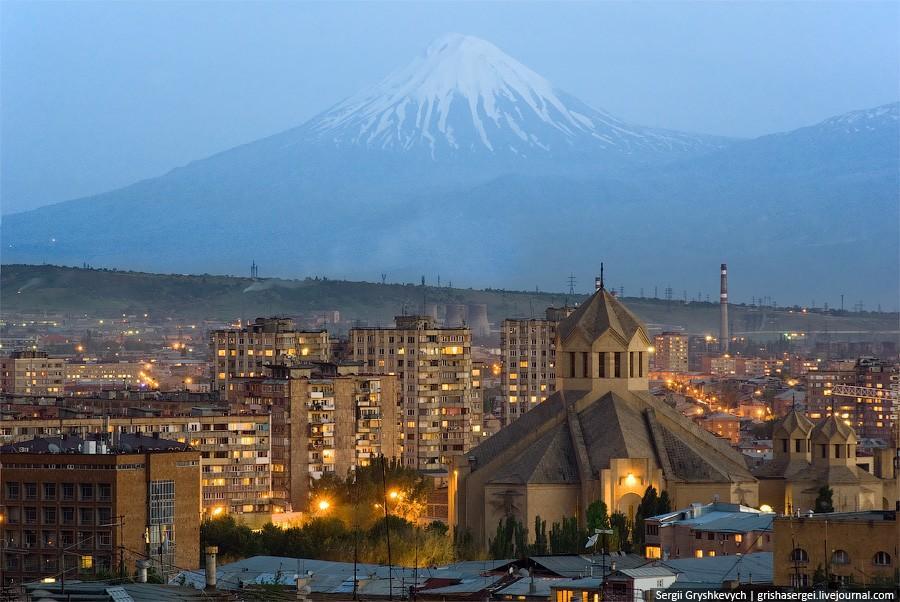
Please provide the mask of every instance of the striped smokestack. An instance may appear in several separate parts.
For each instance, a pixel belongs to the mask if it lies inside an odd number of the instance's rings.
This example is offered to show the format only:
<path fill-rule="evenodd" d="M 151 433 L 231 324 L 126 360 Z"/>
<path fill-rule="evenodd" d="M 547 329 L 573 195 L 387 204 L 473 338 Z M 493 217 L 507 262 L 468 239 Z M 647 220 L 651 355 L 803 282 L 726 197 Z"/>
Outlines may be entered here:
<path fill-rule="evenodd" d="M 730 338 L 728 328 L 728 304 L 727 281 L 727 264 L 722 263 L 721 267 L 720 292 L 720 315 L 721 319 L 720 328 L 720 351 L 726 354 L 729 350 L 729 342 Z"/>

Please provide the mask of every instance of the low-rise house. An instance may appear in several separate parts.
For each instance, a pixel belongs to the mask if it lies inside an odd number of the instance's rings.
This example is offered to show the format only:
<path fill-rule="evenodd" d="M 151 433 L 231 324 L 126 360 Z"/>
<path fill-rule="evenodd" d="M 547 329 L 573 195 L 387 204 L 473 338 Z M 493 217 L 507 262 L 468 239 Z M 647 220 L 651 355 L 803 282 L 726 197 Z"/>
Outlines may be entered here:
<path fill-rule="evenodd" d="M 772 550 L 772 525 L 775 514 L 732 503 L 714 502 L 704 505 L 697 503 L 687 508 L 645 519 L 645 556 L 650 559 L 698 558 L 733 555 Z"/>

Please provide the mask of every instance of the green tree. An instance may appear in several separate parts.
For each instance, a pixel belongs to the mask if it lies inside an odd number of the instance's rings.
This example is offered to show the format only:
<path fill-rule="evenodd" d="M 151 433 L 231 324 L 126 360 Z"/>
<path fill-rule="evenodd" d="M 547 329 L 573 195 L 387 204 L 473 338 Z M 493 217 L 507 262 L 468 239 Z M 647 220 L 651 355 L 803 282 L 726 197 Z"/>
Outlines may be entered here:
<path fill-rule="evenodd" d="M 587 535 L 590 536 L 594 534 L 596 530 L 612 530 L 607 505 L 601 500 L 596 500 L 589 505 L 586 513 Z M 614 551 L 618 551 L 621 546 L 618 532 L 614 530 L 612 534 L 605 534 L 600 535 L 597 546 L 599 550 Z"/>
<path fill-rule="evenodd" d="M 513 516 L 507 516 L 506 518 L 499 521 L 495 535 L 489 542 L 489 553 L 492 559 L 507 559 L 524 557 L 528 554 L 527 543 L 527 531 L 521 523 Z"/>
<path fill-rule="evenodd" d="M 657 506 L 655 511 L 655 515 L 664 514 L 672 511 L 672 506 L 670 498 L 668 492 L 665 490 L 661 490 L 657 503 Z"/>
<path fill-rule="evenodd" d="M 218 546 L 220 558 L 228 558 L 239 559 L 257 554 L 257 547 L 254 535 L 247 525 L 238 524 L 232 516 L 226 515 L 218 518 L 207 519 L 202 522 L 200 531 L 201 549 L 207 546 Z"/>
<path fill-rule="evenodd" d="M 644 535 L 644 519 L 655 515 L 659 502 L 657 491 L 652 485 L 647 487 L 634 516 L 633 543 L 637 553 L 643 553 Z"/>
<path fill-rule="evenodd" d="M 549 538 L 551 554 L 566 554 L 579 553 L 583 551 L 585 542 L 587 538 L 586 532 L 580 528 L 576 517 L 563 517 L 561 523 L 554 522 L 551 528 Z"/>
<path fill-rule="evenodd" d="M 814 504 L 814 511 L 817 513 L 829 513 L 834 512 L 833 501 L 833 492 L 827 485 L 823 485 L 818 491 L 818 494 Z"/>
<path fill-rule="evenodd" d="M 538 514 L 535 518 L 534 530 L 535 536 L 534 542 L 531 547 L 530 554 L 535 555 L 544 555 L 548 553 L 549 549 L 549 543 L 546 528 L 546 521 L 541 519 L 541 518 Z"/>
<path fill-rule="evenodd" d="M 610 524 L 619 543 L 619 550 L 626 552 L 631 552 L 633 547 L 630 537 L 631 530 L 631 522 L 623 513 L 616 511 L 610 517 Z"/>

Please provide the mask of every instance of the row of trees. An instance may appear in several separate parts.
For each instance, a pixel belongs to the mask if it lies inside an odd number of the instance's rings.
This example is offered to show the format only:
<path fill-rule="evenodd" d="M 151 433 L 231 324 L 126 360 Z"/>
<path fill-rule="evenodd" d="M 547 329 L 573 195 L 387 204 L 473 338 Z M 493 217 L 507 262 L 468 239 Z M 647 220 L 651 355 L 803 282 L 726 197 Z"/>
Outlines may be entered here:
<path fill-rule="evenodd" d="M 354 553 L 359 562 L 388 564 L 387 542 L 389 530 L 391 545 L 391 563 L 405 566 L 445 564 L 456 559 L 478 559 L 482 554 L 468 533 L 450 535 L 446 525 L 438 521 L 422 528 L 417 522 L 425 510 L 431 482 L 394 459 L 359 468 L 345 478 L 329 473 L 312 482 L 310 516 L 303 524 L 277 526 L 270 523 L 257 532 L 227 516 L 205 520 L 201 526 L 201 545 L 217 545 L 222 556 L 233 560 L 255 555 L 287 556 L 340 561 L 352 560 Z"/>
<path fill-rule="evenodd" d="M 585 528 L 579 527 L 577 517 L 565 517 L 559 522 L 553 522 L 548 533 L 547 522 L 539 516 L 535 517 L 533 528 L 533 542 L 529 542 L 529 529 L 512 515 L 500 520 L 494 536 L 489 542 L 488 556 L 495 559 L 516 558 L 534 555 L 583 553 L 585 549 L 588 538 L 597 531 L 613 531 L 598 537 L 596 550 L 618 551 L 643 553 L 644 539 L 643 519 L 671 511 L 671 501 L 666 491 L 658 494 L 655 488 L 651 486 L 646 489 L 633 520 L 620 511 L 609 514 L 607 506 L 603 501 L 596 500 L 587 508 Z"/>
<path fill-rule="evenodd" d="M 257 555 L 283 556 L 348 562 L 354 558 L 363 563 L 388 564 L 387 531 L 389 526 L 391 545 L 391 564 L 407 566 L 433 566 L 451 562 L 459 556 L 456 539 L 448 536 L 448 527 L 438 521 L 425 527 L 419 527 L 400 517 L 392 516 L 378 520 L 367 529 L 349 527 L 341 519 L 333 517 L 318 517 L 300 526 L 282 528 L 269 523 L 257 532 L 228 516 L 205 520 L 201 525 L 201 541 L 203 546 L 216 545 L 224 558 L 237 559 Z"/>

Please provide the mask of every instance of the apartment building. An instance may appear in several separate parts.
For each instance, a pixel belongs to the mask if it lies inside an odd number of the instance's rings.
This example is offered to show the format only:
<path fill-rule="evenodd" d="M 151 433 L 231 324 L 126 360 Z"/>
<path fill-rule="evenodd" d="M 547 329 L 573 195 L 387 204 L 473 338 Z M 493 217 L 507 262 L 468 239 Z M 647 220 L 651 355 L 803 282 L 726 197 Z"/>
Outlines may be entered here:
<path fill-rule="evenodd" d="M 401 407 L 402 458 L 405 465 L 424 471 L 445 471 L 451 457 L 463 454 L 481 439 L 482 425 L 482 400 L 472 385 L 471 331 L 468 327 L 438 328 L 432 316 L 397 316 L 394 328 L 352 328 L 349 335 L 353 359 L 362 362 L 363 369 L 381 374 L 397 375 L 401 394 Z"/>
<path fill-rule="evenodd" d="M 556 390 L 556 376 L 555 372 L 557 327 L 559 321 L 569 315 L 575 308 L 564 307 L 562 308 L 547 308 L 544 319 L 508 319 L 503 321 L 501 329 L 501 343 L 504 365 L 501 381 L 503 400 L 501 416 L 504 424 L 509 424 L 544 400 Z"/>
<path fill-rule="evenodd" d="M 33 350 L 13 351 L 8 357 L 0 357 L 0 393 L 28 396 L 54 396 L 63 394 L 65 371 L 63 358 L 50 358 L 46 352 Z"/>
<path fill-rule="evenodd" d="M 364 374 L 357 362 L 327 363 L 323 362 L 268 366 L 269 376 L 236 378 L 228 393 L 229 401 L 236 407 L 271 415 L 272 475 L 272 505 L 275 512 L 305 510 L 308 504 L 310 480 L 331 472 L 342 477 L 355 467 L 368 465 L 381 456 L 398 457 L 400 448 L 397 426 L 397 402 L 399 395 L 396 376 Z"/>
<path fill-rule="evenodd" d="M 709 504 L 693 503 L 691 507 L 644 519 L 642 527 L 645 531 L 645 554 L 648 559 L 702 558 L 727 555 L 731 556 L 773 550 L 772 532 L 775 513 L 765 512 L 733 503 L 714 502 Z"/>
<path fill-rule="evenodd" d="M 86 362 L 82 363 L 64 363 L 65 383 L 70 384 L 101 384 L 131 386 L 138 386 L 143 383 L 149 384 L 153 382 L 151 365 L 138 362 L 119 362 L 93 363 Z"/>
<path fill-rule="evenodd" d="M 689 372 L 689 338 L 686 334 L 675 332 L 663 332 L 654 338 L 654 352 L 652 356 L 653 370 L 664 372 Z"/>
<path fill-rule="evenodd" d="M 900 523 L 895 510 L 824 513 L 795 516 L 780 516 L 774 520 L 774 585 L 779 586 L 808 587 L 829 584 L 833 586 L 854 584 L 872 587 L 879 586 L 887 588 L 896 587 L 900 555 Z M 817 576 L 822 580 L 816 583 Z"/>
<path fill-rule="evenodd" d="M 3 466 L 0 488 L 2 498 L 0 534 L 4 583 L 19 583 L 48 577 L 82 579 L 111 574 L 122 570 L 130 572 L 135 555 L 147 557 L 158 574 L 166 576 L 175 572 L 177 567 L 196 567 L 199 562 L 200 486 L 200 454 L 187 449 L 187 445 L 152 438 L 128 436 L 112 447 L 101 441 L 76 438 L 38 439 L 2 447 Z"/>
<path fill-rule="evenodd" d="M 257 318 L 255 322 L 242 328 L 216 330 L 211 332 L 211 347 L 214 365 L 212 378 L 215 390 L 228 391 L 232 379 L 261 376 L 265 374 L 263 367 L 267 364 L 280 363 L 287 360 L 300 359 L 311 361 L 327 361 L 329 357 L 329 337 L 327 331 L 297 331 L 293 319 L 285 318 Z"/>
<path fill-rule="evenodd" d="M 815 420 L 833 413 L 840 419 L 852 426 L 860 438 L 877 438 L 889 443 L 894 439 L 891 402 L 882 394 L 877 393 L 871 396 L 839 396 L 831 394 L 835 385 L 850 385 L 888 392 L 898 377 L 898 365 L 870 357 L 863 357 L 855 361 L 837 363 L 823 370 L 812 371 L 807 374 L 806 410 L 809 417 Z"/>
<path fill-rule="evenodd" d="M 88 439 L 101 435 L 113 442 L 141 436 L 151 439 L 188 445 L 200 453 L 201 477 L 201 505 L 204 516 L 218 516 L 224 513 L 235 515 L 239 520 L 253 520 L 252 514 L 267 515 L 271 512 L 272 483 L 270 418 L 267 414 L 251 415 L 208 414 L 161 417 L 150 416 L 3 420 L 0 424 L 0 443 L 13 445 L 36 438 L 75 438 Z"/>

